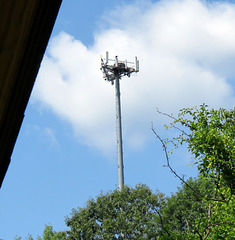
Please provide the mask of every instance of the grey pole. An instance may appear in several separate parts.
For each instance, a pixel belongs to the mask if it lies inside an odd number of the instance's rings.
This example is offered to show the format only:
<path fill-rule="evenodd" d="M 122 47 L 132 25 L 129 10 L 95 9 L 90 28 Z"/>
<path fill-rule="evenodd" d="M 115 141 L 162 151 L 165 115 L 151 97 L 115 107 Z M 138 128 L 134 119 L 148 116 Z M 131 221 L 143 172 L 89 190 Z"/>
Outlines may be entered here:
<path fill-rule="evenodd" d="M 120 90 L 119 75 L 117 74 L 114 76 L 116 77 L 115 81 L 116 103 L 116 124 L 117 142 L 118 161 L 118 188 L 120 192 L 122 190 L 124 185 L 123 160 L 123 156 L 122 139 L 122 135 L 121 116 L 121 109 L 120 94 Z"/>
<path fill-rule="evenodd" d="M 126 76 L 130 77 L 131 74 L 135 72 L 139 72 L 139 62 L 135 56 L 135 61 L 136 62 L 132 63 L 133 62 L 121 61 L 119 63 L 117 55 L 115 58 L 115 60 L 109 59 L 108 54 L 108 52 L 106 52 L 106 57 L 104 60 L 101 55 L 101 69 L 103 73 L 103 78 L 107 81 L 111 82 L 113 86 L 115 80 L 116 103 L 116 124 L 117 142 L 118 164 L 118 188 L 120 192 L 123 188 L 124 184 L 124 175 L 123 158 L 122 137 L 121 115 L 120 89 L 120 81 L 121 77 Z M 109 64 L 110 60 L 112 62 L 114 61 L 114 64 Z M 132 64 L 132 67 L 128 66 L 128 65 Z M 133 66 L 134 63 L 134 67 Z"/>

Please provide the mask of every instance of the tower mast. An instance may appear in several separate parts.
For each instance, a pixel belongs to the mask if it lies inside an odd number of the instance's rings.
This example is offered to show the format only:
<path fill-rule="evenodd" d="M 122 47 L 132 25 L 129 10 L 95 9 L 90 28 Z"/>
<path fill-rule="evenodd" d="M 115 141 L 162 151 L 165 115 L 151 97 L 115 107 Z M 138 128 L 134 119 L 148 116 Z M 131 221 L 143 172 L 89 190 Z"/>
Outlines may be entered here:
<path fill-rule="evenodd" d="M 114 60 L 110 59 L 109 60 L 108 52 L 106 52 L 106 57 L 104 60 L 101 56 L 101 69 L 103 73 L 103 78 L 107 81 L 111 82 L 112 86 L 113 85 L 115 81 L 115 88 L 116 110 L 116 125 L 117 143 L 118 165 L 118 188 L 120 191 L 123 189 L 124 183 L 124 176 L 123 157 L 122 136 L 121 112 L 120 88 L 120 80 L 123 76 L 127 76 L 130 77 L 131 73 L 138 72 L 139 70 L 139 62 L 135 56 L 135 62 L 119 61 L 117 55 Z M 108 63 L 111 61 L 111 64 Z"/>

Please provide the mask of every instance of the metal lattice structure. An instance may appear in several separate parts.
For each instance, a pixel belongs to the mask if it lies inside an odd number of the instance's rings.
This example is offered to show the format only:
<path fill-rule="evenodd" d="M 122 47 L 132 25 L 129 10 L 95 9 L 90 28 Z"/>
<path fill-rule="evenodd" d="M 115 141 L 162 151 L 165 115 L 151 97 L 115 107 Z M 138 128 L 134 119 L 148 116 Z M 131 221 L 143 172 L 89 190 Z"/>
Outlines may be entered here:
<path fill-rule="evenodd" d="M 103 73 L 103 77 L 106 81 L 111 82 L 112 86 L 113 85 L 115 81 L 116 99 L 116 120 L 117 142 L 118 164 L 118 187 L 121 191 L 124 185 L 123 157 L 122 136 L 121 114 L 120 88 L 120 81 L 121 77 L 126 76 L 130 77 L 131 74 L 139 71 L 139 62 L 136 56 L 135 58 L 135 62 L 119 61 L 117 55 L 114 60 L 108 58 L 108 52 L 106 52 L 106 57 L 104 60 L 101 55 L 101 69 Z M 111 64 L 108 63 L 111 62 Z"/>
<path fill-rule="evenodd" d="M 101 55 L 101 69 L 103 73 L 103 77 L 106 81 L 110 81 L 112 84 L 113 86 L 115 80 L 118 75 L 119 79 L 124 76 L 126 76 L 130 77 L 131 73 L 138 72 L 139 70 L 139 61 L 136 56 L 135 58 L 135 62 L 128 62 L 127 60 L 123 61 L 118 60 L 118 56 L 115 57 L 115 59 L 109 59 L 108 56 L 109 55 L 107 51 L 106 53 L 106 57 L 104 60 Z M 113 63 L 114 64 L 109 64 L 109 62 Z"/>

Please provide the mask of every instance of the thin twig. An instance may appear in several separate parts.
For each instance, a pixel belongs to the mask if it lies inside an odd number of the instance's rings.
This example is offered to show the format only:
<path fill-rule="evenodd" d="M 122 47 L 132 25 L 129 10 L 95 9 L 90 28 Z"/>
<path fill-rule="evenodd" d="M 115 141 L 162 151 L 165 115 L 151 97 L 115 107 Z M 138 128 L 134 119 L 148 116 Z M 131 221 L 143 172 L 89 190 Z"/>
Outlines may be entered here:
<path fill-rule="evenodd" d="M 186 133 L 185 131 L 180 128 L 175 126 L 174 124 L 172 127 L 183 133 L 185 135 L 189 137 L 190 137 L 190 134 Z"/>
<path fill-rule="evenodd" d="M 174 120 L 178 120 L 174 117 L 173 118 L 173 114 L 164 113 L 158 110 L 158 108 L 156 108 L 157 112 L 158 113 L 162 115 L 166 116 Z"/>
<path fill-rule="evenodd" d="M 160 115 L 166 116 L 174 120 L 175 121 L 179 120 L 177 119 L 172 115 L 174 114 L 170 114 L 159 111 L 157 107 L 156 111 L 157 109 L 157 113 L 162 114 Z M 180 131 L 184 134 L 188 136 L 190 135 L 188 134 L 183 130 L 179 128 L 174 125 L 172 127 Z M 180 123 L 184 126 L 191 128 L 191 127 L 188 123 L 180 121 Z"/>

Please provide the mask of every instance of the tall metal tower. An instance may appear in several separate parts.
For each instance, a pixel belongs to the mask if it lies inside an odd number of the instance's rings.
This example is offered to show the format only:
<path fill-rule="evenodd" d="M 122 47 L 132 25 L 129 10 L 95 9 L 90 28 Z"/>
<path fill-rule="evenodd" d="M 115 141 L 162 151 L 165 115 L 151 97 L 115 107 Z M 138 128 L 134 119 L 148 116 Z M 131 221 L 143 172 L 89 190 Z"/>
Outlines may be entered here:
<path fill-rule="evenodd" d="M 136 56 L 134 62 L 127 62 L 127 60 L 123 61 L 119 61 L 117 56 L 113 59 L 109 59 L 108 52 L 106 52 L 106 57 L 103 59 L 101 55 L 101 69 L 103 73 L 103 78 L 107 81 L 111 82 L 112 86 L 113 85 L 115 81 L 116 109 L 116 122 L 117 142 L 118 164 L 118 186 L 119 190 L 123 189 L 124 182 L 123 163 L 123 158 L 122 137 L 121 114 L 120 90 L 120 80 L 123 76 L 127 76 L 130 77 L 131 73 L 138 72 L 139 70 L 139 59 L 138 61 Z M 110 64 L 108 63 L 111 62 Z"/>

